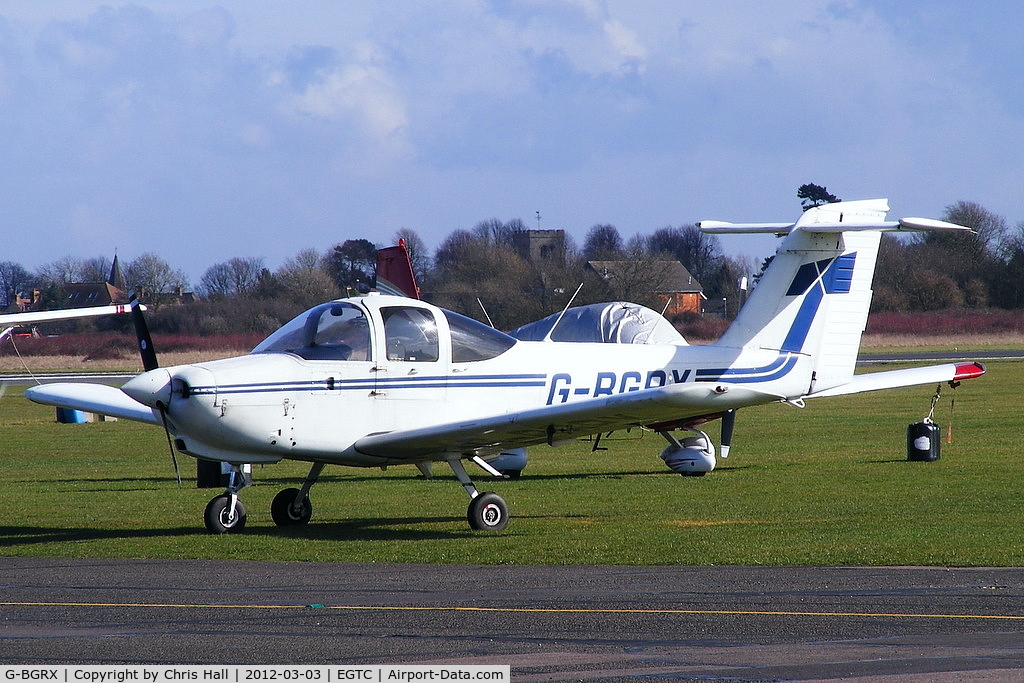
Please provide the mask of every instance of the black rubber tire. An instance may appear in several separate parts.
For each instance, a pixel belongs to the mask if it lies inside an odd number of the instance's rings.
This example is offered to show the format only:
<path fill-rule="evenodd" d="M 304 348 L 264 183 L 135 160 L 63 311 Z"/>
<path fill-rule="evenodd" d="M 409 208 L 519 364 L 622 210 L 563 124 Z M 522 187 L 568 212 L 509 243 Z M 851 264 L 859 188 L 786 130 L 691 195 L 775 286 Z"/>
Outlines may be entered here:
<path fill-rule="evenodd" d="M 289 488 L 281 491 L 276 495 L 271 504 L 271 513 L 273 521 L 279 526 L 295 526 L 309 524 L 312 512 L 312 507 L 307 494 L 297 516 L 291 506 L 301 491 L 296 488 Z"/>
<path fill-rule="evenodd" d="M 506 527 L 509 517 L 508 509 L 504 500 L 494 492 L 486 492 L 479 495 L 470 502 L 467 514 L 468 521 L 471 528 L 478 531 L 501 531 Z"/>
<path fill-rule="evenodd" d="M 208 503 L 204 515 L 204 520 L 207 531 L 212 534 L 238 533 L 245 527 L 247 515 L 245 507 L 240 499 L 236 502 L 234 519 L 228 519 L 228 513 L 230 506 L 230 496 L 225 494 L 214 498 Z"/>

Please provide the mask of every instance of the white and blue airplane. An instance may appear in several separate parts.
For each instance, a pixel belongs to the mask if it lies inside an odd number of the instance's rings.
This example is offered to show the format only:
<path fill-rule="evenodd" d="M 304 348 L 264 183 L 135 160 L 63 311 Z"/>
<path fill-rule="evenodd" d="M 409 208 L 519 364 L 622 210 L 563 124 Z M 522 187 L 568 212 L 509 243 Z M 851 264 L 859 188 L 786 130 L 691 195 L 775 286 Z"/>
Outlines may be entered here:
<path fill-rule="evenodd" d="M 469 495 L 468 522 L 473 529 L 499 531 L 508 523 L 508 507 L 498 494 L 478 491 L 463 466 L 467 459 L 495 475 L 484 457 L 512 449 L 545 444 L 552 446 L 588 435 L 639 426 L 655 429 L 670 442 L 663 455 L 671 466 L 705 468 L 715 450 L 703 433 L 696 445 L 674 435 L 721 416 L 732 416 L 737 408 L 780 402 L 802 407 L 807 399 L 913 385 L 963 381 L 985 373 L 980 363 L 961 362 L 864 374 L 853 373 L 860 340 L 867 316 L 877 251 L 883 231 L 969 229 L 930 219 L 885 220 L 885 199 L 832 204 L 807 210 L 795 223 L 748 224 L 702 223 L 701 229 L 719 233 L 769 232 L 787 235 L 770 266 L 729 330 L 714 344 L 613 344 L 519 340 L 471 319 L 412 298 L 379 294 L 326 302 L 303 313 L 269 336 L 246 356 L 160 369 L 140 312 L 135 316 L 146 370 L 119 388 L 93 384 L 51 384 L 28 389 L 25 396 L 38 403 L 87 411 L 163 426 L 178 453 L 231 464 L 230 485 L 205 508 L 205 525 L 211 533 L 239 532 L 245 525 L 247 512 L 238 494 L 249 482 L 238 468 L 244 463 L 274 463 L 288 458 L 312 464 L 300 488 L 283 489 L 272 502 L 271 515 L 278 526 L 307 524 L 313 512 L 308 493 L 326 465 L 381 468 L 409 463 L 425 470 L 434 462 L 446 462 Z"/>

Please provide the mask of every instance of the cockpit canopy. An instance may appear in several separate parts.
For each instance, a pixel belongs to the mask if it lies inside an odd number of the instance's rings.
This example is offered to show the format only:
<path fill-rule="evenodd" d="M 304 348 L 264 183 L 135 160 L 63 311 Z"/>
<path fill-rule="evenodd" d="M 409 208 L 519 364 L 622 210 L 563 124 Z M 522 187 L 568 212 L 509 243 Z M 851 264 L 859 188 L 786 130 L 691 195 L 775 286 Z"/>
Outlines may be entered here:
<path fill-rule="evenodd" d="M 291 353 L 308 360 L 369 361 L 383 354 L 388 361 L 435 362 L 442 358 L 442 345 L 450 344 L 450 359 L 456 363 L 481 361 L 496 357 L 511 348 L 518 340 L 472 319 L 447 310 L 403 303 L 395 298 L 396 304 L 385 303 L 369 310 L 351 301 L 335 301 L 319 305 L 301 314 L 283 326 L 254 348 L 252 353 Z M 443 315 L 446 324 L 440 325 L 435 318 L 437 310 Z M 379 339 L 384 342 L 375 353 L 373 339 Z M 379 316 L 379 322 L 372 322 L 374 312 Z"/>

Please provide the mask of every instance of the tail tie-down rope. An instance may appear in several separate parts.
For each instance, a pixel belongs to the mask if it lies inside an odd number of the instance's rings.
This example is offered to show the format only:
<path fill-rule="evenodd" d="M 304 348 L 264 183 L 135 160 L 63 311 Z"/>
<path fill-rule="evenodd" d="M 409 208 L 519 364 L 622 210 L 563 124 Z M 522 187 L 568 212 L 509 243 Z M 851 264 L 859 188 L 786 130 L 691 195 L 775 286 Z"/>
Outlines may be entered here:
<path fill-rule="evenodd" d="M 953 420 L 956 400 L 955 396 L 951 396 L 950 402 L 949 421 L 947 428 L 945 443 L 949 444 L 953 443 L 952 431 L 953 427 Z M 942 385 L 938 384 L 934 395 L 931 400 L 930 410 L 922 422 L 929 423 L 933 422 L 933 416 L 935 408 L 941 396 Z M 959 382 L 950 382 L 950 386 L 954 389 L 959 386 Z"/>

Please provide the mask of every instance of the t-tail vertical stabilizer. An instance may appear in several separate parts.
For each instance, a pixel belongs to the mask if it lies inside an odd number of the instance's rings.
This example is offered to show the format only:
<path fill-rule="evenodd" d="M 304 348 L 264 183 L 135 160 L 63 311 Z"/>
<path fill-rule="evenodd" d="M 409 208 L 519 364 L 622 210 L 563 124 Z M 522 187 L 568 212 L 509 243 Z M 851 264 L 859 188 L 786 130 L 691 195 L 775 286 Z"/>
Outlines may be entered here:
<path fill-rule="evenodd" d="M 404 296 L 416 299 L 420 299 L 420 291 L 415 279 L 410 256 L 404 239 L 400 239 L 398 245 L 377 250 L 377 258 L 375 278 L 377 290 L 385 294 Z"/>
<path fill-rule="evenodd" d="M 896 222 L 884 221 L 889 206 L 886 199 L 832 203 L 809 209 L 794 224 L 730 224 L 715 222 L 701 222 L 702 231 L 716 233 L 772 232 L 786 236 L 776 255 L 732 325 L 716 344 L 722 347 L 776 351 L 787 358 L 798 357 L 810 363 L 808 395 L 846 384 L 852 379 L 862 333 L 865 327 L 872 294 L 871 286 L 882 232 L 908 230 L 969 230 L 964 227 L 933 220 L 907 219 Z"/>

